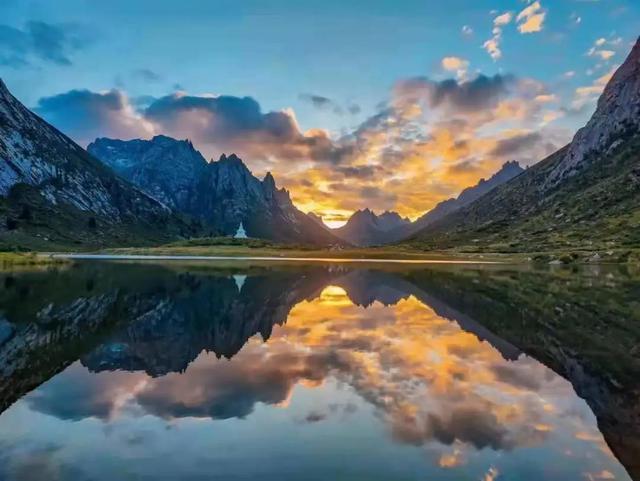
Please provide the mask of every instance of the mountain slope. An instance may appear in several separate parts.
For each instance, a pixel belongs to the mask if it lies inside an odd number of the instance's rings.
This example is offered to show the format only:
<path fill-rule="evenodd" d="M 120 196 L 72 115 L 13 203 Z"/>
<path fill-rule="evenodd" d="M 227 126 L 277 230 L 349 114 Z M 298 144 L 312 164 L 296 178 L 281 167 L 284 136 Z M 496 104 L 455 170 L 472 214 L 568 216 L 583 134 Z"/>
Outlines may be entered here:
<path fill-rule="evenodd" d="M 598 103 L 597 110 L 585 128 L 579 130 L 570 144 L 529 169 L 524 173 L 490 192 L 464 208 L 445 217 L 419 232 L 411 241 L 423 248 L 446 248 L 465 245 L 475 245 L 479 249 L 510 252 L 564 249 L 583 249 L 588 250 L 637 248 L 640 244 L 640 41 L 635 46 L 627 59 L 607 85 Z"/>
<path fill-rule="evenodd" d="M 383 244 L 390 242 L 397 238 L 397 232 L 401 229 L 408 227 L 411 223 L 409 219 L 403 218 L 395 212 L 385 212 L 379 216 L 367 208 L 355 212 L 344 226 L 332 230 L 337 236 L 352 244 L 359 246 L 367 246 Z"/>
<path fill-rule="evenodd" d="M 488 180 L 482 179 L 474 186 L 464 189 L 457 198 L 451 198 L 436 205 L 436 207 L 419 218 L 415 222 L 412 230 L 415 232 L 433 223 L 451 213 L 469 204 L 478 199 L 498 186 L 521 174 L 524 170 L 517 161 L 511 161 L 504 164 L 501 169 L 491 176 Z"/>
<path fill-rule="evenodd" d="M 277 189 L 273 176 L 269 172 L 262 181 L 255 177 L 238 157 L 222 155 L 218 161 L 207 162 L 188 140 L 180 141 L 164 136 L 157 136 L 150 140 L 139 140 L 125 141 L 101 138 L 89 145 L 88 151 L 125 178 L 132 182 L 150 195 L 177 210 L 200 220 L 206 228 L 228 235 L 234 234 L 241 222 L 249 236 L 284 242 L 323 244 L 340 243 L 337 238 L 311 218 L 297 209 L 285 189 Z"/>
<path fill-rule="evenodd" d="M 0 245 L 7 246 L 45 247 L 78 244 L 94 245 L 117 244 L 137 244 L 175 239 L 179 234 L 189 234 L 189 228 L 166 207 L 121 178 L 60 132 L 30 111 L 15 98 L 0 79 Z"/>

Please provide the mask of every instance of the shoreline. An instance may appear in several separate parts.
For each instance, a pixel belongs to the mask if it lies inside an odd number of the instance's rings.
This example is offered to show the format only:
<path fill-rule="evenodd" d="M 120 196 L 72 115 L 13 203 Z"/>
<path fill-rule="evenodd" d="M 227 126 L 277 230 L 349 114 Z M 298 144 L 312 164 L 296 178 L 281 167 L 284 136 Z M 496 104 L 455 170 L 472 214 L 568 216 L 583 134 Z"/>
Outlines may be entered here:
<path fill-rule="evenodd" d="M 153 261 L 162 260 L 181 261 L 185 260 L 190 261 L 252 261 L 287 262 L 298 261 L 324 263 L 383 263 L 406 264 L 460 264 L 464 265 L 481 264 L 497 265 L 502 264 L 508 264 L 508 262 L 486 260 L 432 259 L 407 259 L 373 258 L 335 257 L 308 257 L 266 256 L 241 256 L 199 255 L 125 254 L 90 254 L 68 253 L 55 253 L 53 254 L 41 254 L 54 259 L 83 260 L 132 260 Z"/>

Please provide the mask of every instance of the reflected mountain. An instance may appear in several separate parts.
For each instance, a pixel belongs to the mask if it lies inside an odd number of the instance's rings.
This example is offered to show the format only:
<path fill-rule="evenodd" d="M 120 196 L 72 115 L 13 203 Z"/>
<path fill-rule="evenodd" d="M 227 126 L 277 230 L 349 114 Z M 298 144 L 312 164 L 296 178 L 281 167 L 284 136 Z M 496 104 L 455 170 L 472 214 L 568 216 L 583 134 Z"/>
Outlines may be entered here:
<path fill-rule="evenodd" d="M 489 405 L 467 403 L 446 415 L 426 414 L 424 431 L 416 431 L 415 417 L 409 417 L 402 401 L 392 402 L 398 388 L 374 386 L 362 375 L 361 353 L 384 352 L 382 361 L 392 373 L 401 368 L 421 368 L 394 354 L 388 340 L 373 336 L 375 327 L 395 323 L 386 310 L 376 316 L 349 322 L 368 322 L 353 336 L 330 323 L 332 314 L 346 316 L 345 310 L 315 312 L 314 302 L 321 298 L 327 306 L 343 304 L 342 291 L 350 304 L 371 310 L 386 305 L 409 310 L 413 298 L 441 318 L 449 320 L 498 351 L 503 362 L 490 364 L 491 375 L 516 389 L 538 390 L 540 382 L 526 364 L 514 365 L 524 352 L 570 381 L 578 395 L 587 401 L 608 444 L 634 479 L 640 479 L 640 403 L 640 336 L 639 285 L 634 275 L 623 270 L 583 271 L 429 266 L 376 267 L 328 266 L 251 266 L 214 269 L 196 265 L 154 265 L 78 263 L 67 269 L 2 275 L 0 334 L 0 408 L 3 412 L 18 399 L 78 361 L 88 370 L 73 366 L 68 371 L 78 389 L 71 394 L 53 378 L 29 401 L 34 408 L 66 419 L 109 418 L 124 386 L 141 384 L 136 372 L 155 379 L 134 395 L 136 407 L 161 418 L 204 417 L 215 419 L 243 418 L 252 412 L 256 403 L 275 405 L 286 402 L 297 382 L 320 383 L 331 373 L 390 416 L 394 437 L 412 445 L 435 439 L 448 446 L 460 442 L 500 450 L 535 443 L 546 431 L 508 431 Z M 285 326 L 291 339 L 270 341 L 268 354 L 252 339 L 258 334 L 264 342 L 272 338 L 275 326 Z M 446 348 L 452 356 L 467 356 L 464 345 L 453 343 Z M 466 383 L 470 374 L 454 369 L 450 382 Z M 316 330 L 304 322 L 317 314 L 314 326 L 323 325 L 321 350 Z M 210 364 L 209 357 L 238 358 L 241 362 Z M 306 348 L 290 348 L 293 339 L 304 339 Z M 117 377 L 94 377 L 89 373 L 111 373 Z M 470 393 L 459 393 L 470 401 Z"/>

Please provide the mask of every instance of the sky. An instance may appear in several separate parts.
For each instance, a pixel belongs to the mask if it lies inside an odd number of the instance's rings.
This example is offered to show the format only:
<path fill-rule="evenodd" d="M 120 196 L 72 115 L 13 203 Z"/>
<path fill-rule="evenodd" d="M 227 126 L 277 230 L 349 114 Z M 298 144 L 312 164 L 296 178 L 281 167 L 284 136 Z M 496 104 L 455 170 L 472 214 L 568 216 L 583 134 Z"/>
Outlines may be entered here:
<path fill-rule="evenodd" d="M 337 227 L 356 209 L 394 210 L 413 219 L 497 170 L 509 159 L 530 166 L 566 143 L 591 114 L 601 90 L 640 34 L 640 3 L 635 0 L 406 0 L 329 1 L 257 0 L 136 0 L 3 0 L 0 6 L 0 76 L 19 100 L 85 147 L 97 137 L 148 138 L 161 134 L 190 139 L 207 159 L 216 159 L 223 153 L 237 152 L 258 177 L 271 170 L 279 186 L 287 187 L 298 208 L 322 215 L 326 223 Z"/>

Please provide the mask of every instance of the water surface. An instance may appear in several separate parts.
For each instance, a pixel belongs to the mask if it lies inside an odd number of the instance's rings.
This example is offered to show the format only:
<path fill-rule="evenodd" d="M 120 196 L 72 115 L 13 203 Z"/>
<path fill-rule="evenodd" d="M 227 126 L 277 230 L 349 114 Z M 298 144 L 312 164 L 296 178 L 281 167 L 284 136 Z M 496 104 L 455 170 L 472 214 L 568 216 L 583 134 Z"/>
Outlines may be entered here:
<path fill-rule="evenodd" d="M 87 262 L 53 270 L 6 273 L 0 277 L 0 411 L 0 479 L 5 480 L 199 480 L 203 479 L 322 480 L 629 480 L 638 475 L 638 374 L 639 284 L 627 270 L 542 270 L 506 267 L 258 264 L 146 264 Z"/>

